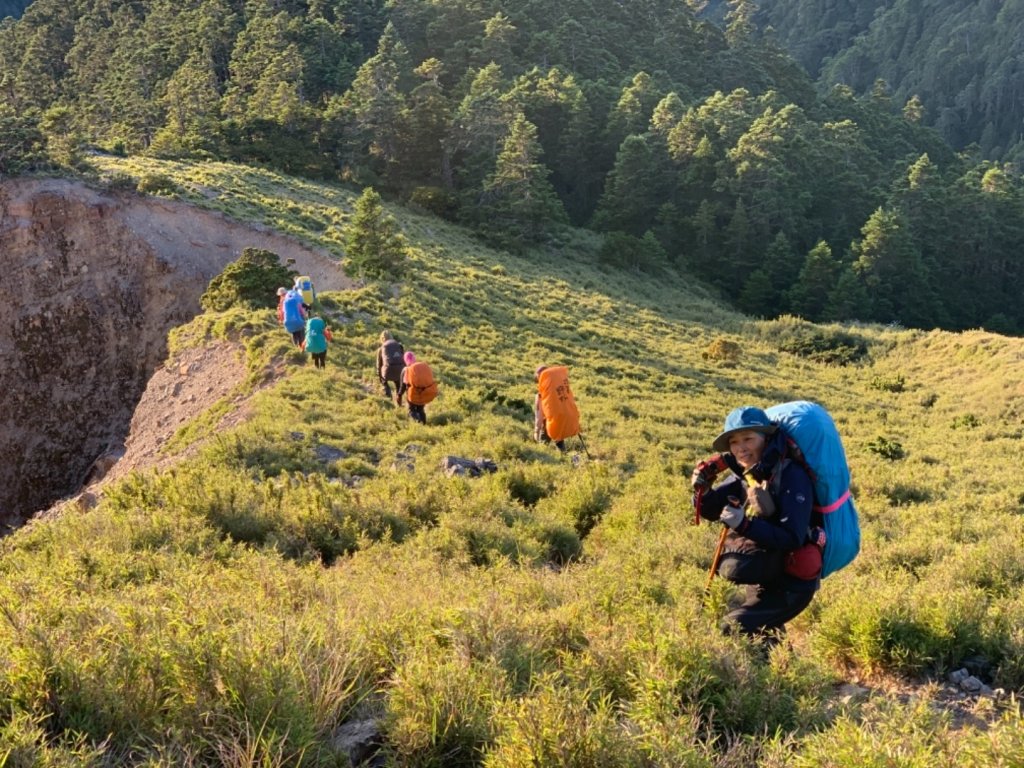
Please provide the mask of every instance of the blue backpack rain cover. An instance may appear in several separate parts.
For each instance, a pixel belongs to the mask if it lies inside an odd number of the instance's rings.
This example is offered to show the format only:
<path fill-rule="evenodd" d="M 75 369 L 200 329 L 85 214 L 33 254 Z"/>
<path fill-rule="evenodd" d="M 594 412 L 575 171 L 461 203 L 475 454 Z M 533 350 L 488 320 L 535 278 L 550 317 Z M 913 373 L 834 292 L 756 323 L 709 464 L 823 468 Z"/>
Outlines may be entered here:
<path fill-rule="evenodd" d="M 831 417 L 822 406 L 808 401 L 795 401 L 766 408 L 766 413 L 798 446 L 812 474 L 816 506 L 814 510 L 822 513 L 826 535 L 821 576 L 825 577 L 849 564 L 857 556 L 860 545 L 860 533 L 857 514 L 851 494 L 849 469 L 839 433 Z"/>
<path fill-rule="evenodd" d="M 283 323 L 286 330 L 291 333 L 301 330 L 305 328 L 305 321 L 301 313 L 302 299 L 301 294 L 294 290 L 286 294 L 283 304 Z"/>

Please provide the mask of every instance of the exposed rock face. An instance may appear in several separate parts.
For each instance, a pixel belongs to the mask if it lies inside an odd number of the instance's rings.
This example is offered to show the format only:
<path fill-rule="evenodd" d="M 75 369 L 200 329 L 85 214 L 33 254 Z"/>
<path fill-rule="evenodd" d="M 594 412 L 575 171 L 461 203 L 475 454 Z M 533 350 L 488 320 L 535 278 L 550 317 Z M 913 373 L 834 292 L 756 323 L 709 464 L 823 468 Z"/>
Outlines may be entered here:
<path fill-rule="evenodd" d="M 97 457 L 117 450 L 123 441 L 136 404 L 153 370 L 165 358 L 167 331 L 200 312 L 199 298 L 211 278 L 248 246 L 264 247 L 296 260 L 296 267 L 313 276 L 321 290 L 345 287 L 338 268 L 327 257 L 270 232 L 255 230 L 184 205 L 143 198 L 111 196 L 65 180 L 16 180 L 0 184 L 0 354 L 0 522 L 15 523 L 79 488 Z"/>

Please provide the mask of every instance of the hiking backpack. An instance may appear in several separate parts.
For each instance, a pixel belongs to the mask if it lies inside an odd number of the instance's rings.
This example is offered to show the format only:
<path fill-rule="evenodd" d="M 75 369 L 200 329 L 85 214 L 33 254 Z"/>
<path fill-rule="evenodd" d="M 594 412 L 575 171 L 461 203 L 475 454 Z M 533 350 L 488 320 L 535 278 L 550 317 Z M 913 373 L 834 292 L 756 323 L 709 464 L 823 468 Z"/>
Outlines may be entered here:
<path fill-rule="evenodd" d="M 428 364 L 424 362 L 416 362 L 405 368 L 405 374 L 408 387 L 407 400 L 414 405 L 426 405 L 433 401 L 437 394 L 437 385 L 433 377 L 432 372 Z"/>
<path fill-rule="evenodd" d="M 382 367 L 380 372 L 381 378 L 390 381 L 398 381 L 402 370 L 405 366 L 404 359 L 404 348 L 398 341 L 391 339 L 382 344 Z"/>
<path fill-rule="evenodd" d="M 547 367 L 538 377 L 538 389 L 540 396 L 542 410 L 545 420 L 545 430 L 550 439 L 556 442 L 580 434 L 579 412 L 569 385 L 568 368 L 564 366 Z"/>
<path fill-rule="evenodd" d="M 807 468 L 813 482 L 815 511 L 822 514 L 826 536 L 821 576 L 825 577 L 849 564 L 859 554 L 860 534 L 857 512 L 850 491 L 850 473 L 840 436 L 834 422 L 823 406 L 807 401 L 795 401 L 772 406 L 765 411 L 769 418 L 782 429 L 791 448 L 796 447 L 793 458 Z"/>
<path fill-rule="evenodd" d="M 302 296 L 302 302 L 308 306 L 312 306 L 316 298 L 312 280 L 309 276 L 300 276 L 295 279 L 294 289 Z"/>
<path fill-rule="evenodd" d="M 304 348 L 306 352 L 313 354 L 323 353 L 327 351 L 327 343 L 328 339 L 325 329 L 325 324 L 323 318 L 315 317 L 308 321 L 306 326 Z"/>
<path fill-rule="evenodd" d="M 301 310 L 302 302 L 301 294 L 294 290 L 287 293 L 282 304 L 283 322 L 285 329 L 291 333 L 304 329 L 305 323 Z"/>

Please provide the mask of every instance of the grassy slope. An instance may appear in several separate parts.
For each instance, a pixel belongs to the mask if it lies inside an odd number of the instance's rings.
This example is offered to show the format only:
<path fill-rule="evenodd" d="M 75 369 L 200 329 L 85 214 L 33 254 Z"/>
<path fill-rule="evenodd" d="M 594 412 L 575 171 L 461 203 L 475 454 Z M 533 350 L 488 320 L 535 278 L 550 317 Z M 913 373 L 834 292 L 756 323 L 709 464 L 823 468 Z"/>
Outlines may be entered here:
<path fill-rule="evenodd" d="M 396 209 L 414 249 L 412 277 L 394 293 L 374 287 L 324 297 L 335 339 L 324 374 L 306 366 L 266 311 L 199 319 L 177 336 L 179 344 L 199 344 L 208 332 L 241 335 L 253 361 L 283 359 L 290 375 L 255 399 L 253 419 L 233 433 L 214 435 L 200 422 L 170 447 L 201 436 L 213 437 L 199 458 L 166 475 L 129 479 L 91 513 L 39 523 L 3 543 L 0 695 L 11 713 L 0 746 L 81 764 L 109 734 L 107 759 L 150 764 L 330 761 L 329 734 L 344 719 L 379 715 L 393 761 L 402 765 L 567 765 L 866 764 L 884 749 L 916 766 L 1022 754 L 1019 717 L 1009 714 L 987 734 L 949 736 L 948 723 L 926 706 L 887 701 L 838 709 L 829 692 L 845 666 L 862 675 L 947 670 L 971 655 L 985 655 L 996 683 L 1019 690 L 1024 682 L 1022 503 L 1015 474 L 1024 405 L 1023 343 L 990 335 L 853 329 L 872 349 L 872 361 L 859 367 L 827 367 L 776 350 L 793 324 L 752 322 L 723 309 L 684 276 L 651 278 L 590 267 L 594 243 L 582 232 L 562 247 L 521 257 L 489 251 L 456 227 Z M 716 530 L 691 526 L 686 478 L 731 406 L 799 398 L 819 400 L 832 410 L 846 439 L 864 531 L 864 551 L 853 566 L 831 578 L 792 632 L 797 654 L 779 651 L 764 665 L 744 643 L 721 637 L 714 626 L 733 590 L 717 581 L 707 611 L 699 602 Z M 105 172 L 168 173 L 192 202 L 267 224 L 337 250 L 353 193 L 225 164 L 193 166 L 104 159 Z M 540 363 L 569 363 L 593 461 L 574 463 L 530 442 L 533 368 Z M 375 338 L 385 327 L 432 365 L 442 385 L 427 427 L 416 426 L 374 391 Z M 436 467 L 446 454 L 494 457 L 503 470 L 480 480 L 446 479 Z M 735 340 L 743 350 L 739 366 L 701 357 L 715 339 Z M 880 437 L 903 444 L 905 458 L 887 461 L 872 450 Z M 978 712 L 995 722 L 999 708 L 982 704 Z M 326 445 L 345 454 L 317 458 Z"/>

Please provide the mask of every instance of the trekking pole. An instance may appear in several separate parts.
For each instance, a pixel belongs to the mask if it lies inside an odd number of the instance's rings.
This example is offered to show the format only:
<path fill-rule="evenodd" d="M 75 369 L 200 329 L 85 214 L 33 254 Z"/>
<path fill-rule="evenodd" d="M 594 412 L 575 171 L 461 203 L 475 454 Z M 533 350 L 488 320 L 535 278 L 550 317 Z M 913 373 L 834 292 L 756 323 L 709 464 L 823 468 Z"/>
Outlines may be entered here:
<path fill-rule="evenodd" d="M 580 441 L 584 451 L 589 461 L 593 459 L 592 458 L 588 451 L 582 436 L 582 431 L 577 436 Z"/>
<path fill-rule="evenodd" d="M 722 556 L 726 538 L 730 530 L 727 526 L 723 526 L 714 555 L 709 574 L 704 590 L 704 598 L 706 599 L 717 571 Z"/>
<path fill-rule="evenodd" d="M 705 586 L 703 596 L 706 600 L 721 560 L 726 539 L 730 531 L 729 527 L 723 525 L 710 569 L 708 579 Z M 702 489 L 695 493 L 695 506 L 698 506 L 702 501 L 703 493 Z M 734 497 L 730 496 L 728 500 L 731 504 L 738 505 L 740 501 Z"/>

